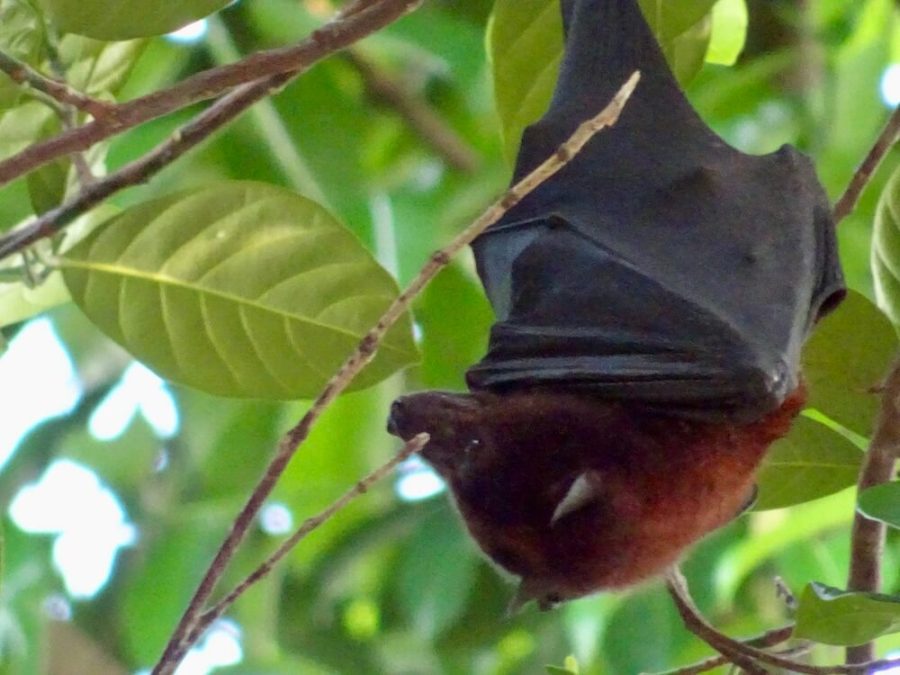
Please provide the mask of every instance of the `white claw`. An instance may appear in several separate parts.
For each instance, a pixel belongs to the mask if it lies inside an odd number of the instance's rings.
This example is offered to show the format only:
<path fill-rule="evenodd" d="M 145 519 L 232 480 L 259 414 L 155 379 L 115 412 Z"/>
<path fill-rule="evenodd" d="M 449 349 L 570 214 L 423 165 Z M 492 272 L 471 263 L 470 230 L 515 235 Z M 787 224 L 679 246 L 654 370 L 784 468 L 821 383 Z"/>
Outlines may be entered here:
<path fill-rule="evenodd" d="M 599 498 L 599 474 L 592 472 L 581 474 L 574 480 L 566 494 L 557 505 L 551 518 L 550 525 L 554 526 L 559 519 L 584 507 Z"/>

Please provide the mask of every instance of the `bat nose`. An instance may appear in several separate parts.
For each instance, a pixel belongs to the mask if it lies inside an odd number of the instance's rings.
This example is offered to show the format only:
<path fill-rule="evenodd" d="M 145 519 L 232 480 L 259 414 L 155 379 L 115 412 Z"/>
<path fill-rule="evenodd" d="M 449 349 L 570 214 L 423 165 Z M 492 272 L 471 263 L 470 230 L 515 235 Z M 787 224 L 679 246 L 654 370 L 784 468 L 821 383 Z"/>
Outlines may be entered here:
<path fill-rule="evenodd" d="M 403 436 L 404 421 L 406 417 L 406 411 L 407 407 L 402 398 L 394 401 L 391 406 L 387 424 L 387 429 L 388 433 L 399 437 Z"/>

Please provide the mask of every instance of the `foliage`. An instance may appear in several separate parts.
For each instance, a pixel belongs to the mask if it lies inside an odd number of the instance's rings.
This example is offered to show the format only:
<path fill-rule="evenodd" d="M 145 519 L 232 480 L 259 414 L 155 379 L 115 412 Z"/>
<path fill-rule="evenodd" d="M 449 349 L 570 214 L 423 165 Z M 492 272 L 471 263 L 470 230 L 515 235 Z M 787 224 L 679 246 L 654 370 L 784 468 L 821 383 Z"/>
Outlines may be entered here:
<path fill-rule="evenodd" d="M 520 132 L 546 107 L 562 50 L 556 0 L 434 0 L 344 53 L 324 60 L 154 177 L 114 196 L 23 253 L 0 260 L 0 325 L 11 344 L 33 319 L 49 319 L 74 364 L 82 392 L 71 410 L 28 429 L 0 470 L 0 490 L 7 505 L 62 459 L 87 467 L 117 496 L 138 538 L 118 553 L 110 580 L 97 595 L 84 599 L 67 587 L 53 556 L 62 547 L 58 531 L 28 532 L 6 517 L 0 634 L 3 673 L 42 673 L 62 659 L 90 653 L 106 665 L 92 672 L 133 672 L 152 665 L 221 540 L 274 451 L 278 438 L 310 405 L 310 400 L 432 252 L 444 245 L 505 187 Z M 511 590 L 473 551 L 444 497 L 404 501 L 384 484 L 343 510 L 237 602 L 227 616 L 240 630 L 243 659 L 231 673 L 445 673 L 450 674 L 629 673 L 670 668 L 702 658 L 710 651 L 686 632 L 660 585 L 580 600 L 551 613 L 502 618 Z M 847 533 L 857 499 L 851 490 L 879 407 L 872 392 L 896 350 L 899 265 L 897 157 L 891 155 L 838 233 L 852 296 L 816 330 L 803 359 L 812 408 L 773 450 L 763 469 L 757 509 L 702 542 L 684 563 L 697 602 L 719 628 L 732 634 L 753 634 L 791 617 L 772 590 L 775 574 L 800 594 L 798 632 L 827 646 L 878 638 L 881 653 L 899 647 L 897 597 L 846 593 Z M 800 17 L 771 11 L 771 3 L 736 0 L 641 0 L 641 6 L 698 111 L 726 140 L 746 151 L 764 153 L 790 141 L 812 154 L 829 194 L 836 199 L 888 115 L 877 88 L 900 43 L 898 12 L 891 0 L 821 0 Z M 0 0 L 0 51 L 103 102 L 130 100 L 259 50 L 295 43 L 323 24 L 335 8 L 321 0 L 220 1 Z M 421 388 L 462 388 L 462 372 L 482 351 L 492 318 L 466 252 L 417 298 L 354 387 L 327 410 L 269 498 L 299 522 L 328 504 L 397 448 L 382 430 L 389 403 L 400 392 Z M 140 158 L 198 112 L 196 103 L 65 156 L 0 187 L 0 234 L 79 195 L 87 184 Z M 86 120 L 86 115 L 0 73 L 0 161 Z M 133 358 L 167 378 L 179 419 L 177 430 L 163 430 L 138 408 L 116 434 L 99 435 L 91 424 L 121 391 Z M 262 525 L 253 529 L 222 583 L 228 589 L 264 559 L 279 539 Z M 897 482 L 864 492 L 859 505 L 870 516 L 898 527 Z M 3 382 L 12 421 L 19 387 L 46 391 L 46 374 L 38 361 L 23 382 Z M 885 593 L 899 592 L 900 539 L 892 531 L 885 554 Z M 206 15 L 210 30 L 201 42 L 179 43 L 160 35 Z M 821 645 L 813 658 L 823 661 L 836 655 Z M 449 143 L 474 160 L 454 160 Z"/>

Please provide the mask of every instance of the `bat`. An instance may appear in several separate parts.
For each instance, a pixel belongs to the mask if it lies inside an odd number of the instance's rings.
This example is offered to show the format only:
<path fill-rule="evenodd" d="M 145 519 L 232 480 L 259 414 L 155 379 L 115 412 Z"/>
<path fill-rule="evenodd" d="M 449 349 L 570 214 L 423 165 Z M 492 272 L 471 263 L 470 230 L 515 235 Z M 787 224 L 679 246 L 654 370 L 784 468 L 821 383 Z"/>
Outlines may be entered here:
<path fill-rule="evenodd" d="M 736 516 L 753 500 L 755 472 L 771 442 L 784 435 L 806 399 L 799 366 L 802 346 L 816 322 L 840 303 L 845 291 L 829 204 L 810 160 L 790 145 L 763 156 L 747 155 L 726 144 L 702 121 L 683 94 L 635 0 L 561 0 L 566 51 L 548 112 L 523 133 L 513 183 L 551 155 L 579 124 L 602 108 L 635 69 L 642 78 L 616 125 L 596 136 L 567 166 L 536 189 L 473 242 L 477 270 L 496 315 L 485 357 L 466 372 L 470 393 L 425 392 L 400 398 L 392 406 L 388 430 L 406 439 L 423 430 L 432 435 L 422 454 L 447 482 L 470 534 L 493 562 L 521 580 L 514 607 L 533 599 L 543 608 L 604 589 L 622 588 L 654 577 L 676 562 L 690 545 Z"/>

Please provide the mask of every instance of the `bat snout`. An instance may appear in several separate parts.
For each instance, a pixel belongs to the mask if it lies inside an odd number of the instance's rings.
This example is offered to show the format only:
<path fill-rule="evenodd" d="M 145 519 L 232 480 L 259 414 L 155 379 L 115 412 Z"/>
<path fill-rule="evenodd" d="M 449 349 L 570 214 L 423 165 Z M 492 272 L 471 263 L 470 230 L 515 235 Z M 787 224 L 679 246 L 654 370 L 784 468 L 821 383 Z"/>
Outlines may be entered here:
<path fill-rule="evenodd" d="M 408 440 L 416 433 L 424 430 L 422 429 L 414 431 L 410 429 L 410 420 L 409 407 L 406 402 L 406 397 L 402 397 L 395 400 L 391 405 L 390 411 L 387 422 L 387 430 L 389 434 Z"/>

